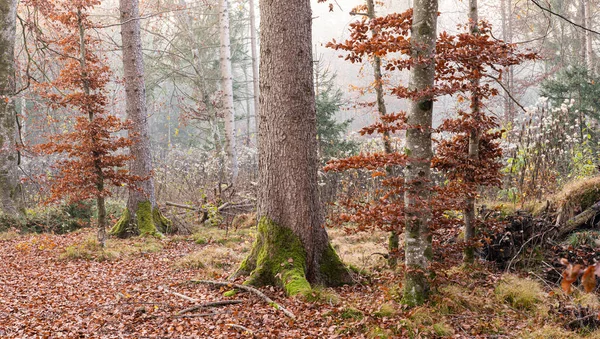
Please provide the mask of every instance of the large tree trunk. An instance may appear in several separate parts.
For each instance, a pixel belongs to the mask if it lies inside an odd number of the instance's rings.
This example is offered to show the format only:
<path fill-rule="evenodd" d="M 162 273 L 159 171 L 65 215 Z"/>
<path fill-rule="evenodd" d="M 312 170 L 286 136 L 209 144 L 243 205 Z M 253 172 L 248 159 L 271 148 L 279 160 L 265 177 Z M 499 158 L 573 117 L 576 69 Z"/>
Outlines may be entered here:
<path fill-rule="evenodd" d="M 430 190 L 430 170 L 432 154 L 432 144 L 431 135 L 433 103 L 433 97 L 421 95 L 418 99 L 411 102 L 408 118 L 409 128 L 406 134 L 406 143 L 407 153 L 409 157 L 405 171 L 407 187 L 405 195 L 406 220 L 405 237 L 405 261 L 407 269 L 404 285 L 403 302 L 409 305 L 420 305 L 428 298 L 429 292 L 428 274 L 429 270 L 429 263 L 432 258 L 432 237 L 429 226 L 431 221 Z M 433 57 L 435 48 L 438 8 L 438 0 L 416 0 L 413 9 L 414 13 L 411 30 L 412 60 L 425 59 L 411 68 L 409 88 L 416 91 L 423 91 L 434 86 L 435 65 Z"/>
<path fill-rule="evenodd" d="M 231 50 L 229 22 L 228 0 L 219 0 L 220 10 L 219 16 L 220 36 L 220 58 L 221 80 L 221 89 L 223 93 L 223 106 L 225 126 L 225 131 L 226 151 L 229 164 L 231 167 L 231 180 L 236 181 L 238 174 L 238 166 L 236 148 L 236 140 L 235 117 L 233 94 L 233 80 L 231 60 Z"/>
<path fill-rule="evenodd" d="M 373 58 L 374 82 L 374 86 L 376 94 L 376 100 L 378 112 L 381 118 L 388 114 L 387 113 L 384 96 L 383 83 L 381 67 L 382 59 L 376 55 Z M 391 230 L 388 242 L 388 250 L 390 254 L 388 261 L 390 267 L 397 267 L 397 254 L 399 250 L 399 233 L 395 230 Z M 383 138 L 384 150 L 386 154 L 391 154 L 393 151 L 389 131 L 384 131 Z M 374 0 L 367 0 L 367 14 L 370 20 L 376 19 L 375 5 Z M 387 172 L 392 174 L 393 170 L 392 167 L 387 167 Z M 376 33 L 372 31 L 372 36 Z"/>
<path fill-rule="evenodd" d="M 138 234 L 159 235 L 159 229 L 166 229 L 170 226 L 170 222 L 162 216 L 156 203 L 152 173 L 152 161 L 145 89 L 143 60 L 142 55 L 138 0 L 120 0 L 121 24 L 121 30 L 123 50 L 123 61 L 126 98 L 126 106 L 127 116 L 132 122 L 131 132 L 133 144 L 130 148 L 130 154 L 133 158 L 130 162 L 130 174 L 141 177 L 143 179 L 136 184 L 136 189 L 130 189 L 127 204 L 127 208 L 122 217 L 112 229 L 110 233 L 121 237 Z"/>
<path fill-rule="evenodd" d="M 310 283 L 330 285 L 338 285 L 351 282 L 350 275 L 331 246 L 323 222 L 317 183 L 317 170 L 318 164 L 317 149 L 315 96 L 312 71 L 311 16 L 310 0 L 284 1 L 262 0 L 260 4 L 261 13 L 261 52 L 259 136 L 259 163 L 258 234 L 252 251 L 238 270 L 238 274 L 250 274 L 248 283 L 259 285 L 274 284 L 282 286 L 288 295 L 304 294 L 311 291 Z"/>
<path fill-rule="evenodd" d="M 479 126 L 481 110 L 481 99 L 478 90 L 480 83 L 480 78 L 475 78 L 471 80 L 472 89 L 471 92 L 471 118 L 473 121 L 469 133 L 468 158 L 472 164 L 476 164 L 479 160 L 479 148 L 481 133 Z M 465 223 L 464 238 L 466 245 L 464 251 L 464 261 L 471 264 L 474 260 L 474 247 L 469 243 L 473 241 L 475 234 L 475 225 L 476 221 L 475 210 L 475 197 L 477 188 L 474 179 L 474 174 L 470 173 L 466 178 L 467 183 L 473 191 L 468 193 L 466 200 L 466 206 L 464 212 L 464 225 Z M 469 13 L 469 18 L 471 26 L 470 31 L 473 35 L 479 34 L 478 25 L 478 7 L 477 0 L 470 0 Z"/>
<path fill-rule="evenodd" d="M 0 39 L 0 150 L 0 204 L 2 212 L 14 215 L 18 214 L 21 208 L 21 187 L 19 183 L 18 166 L 19 157 L 16 148 L 16 115 L 15 104 L 13 96 L 15 92 L 15 72 L 14 53 L 16 29 L 16 16 L 17 0 L 7 0 L 0 2 L 0 22 L 1 26 Z"/>

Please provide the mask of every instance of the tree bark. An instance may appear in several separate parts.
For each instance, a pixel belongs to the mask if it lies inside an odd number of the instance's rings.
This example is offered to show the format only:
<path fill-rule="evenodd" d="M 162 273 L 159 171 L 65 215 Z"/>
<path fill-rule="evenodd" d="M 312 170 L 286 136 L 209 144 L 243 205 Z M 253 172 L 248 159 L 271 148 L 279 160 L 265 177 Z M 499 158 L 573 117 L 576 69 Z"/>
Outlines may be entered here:
<path fill-rule="evenodd" d="M 375 55 L 373 59 L 374 81 L 374 86 L 376 94 L 376 100 L 378 112 L 381 118 L 388 114 L 387 113 L 384 96 L 383 84 L 381 66 L 382 59 L 379 56 Z M 395 230 L 391 230 L 388 240 L 388 250 L 390 254 L 388 260 L 389 266 L 393 268 L 397 266 L 397 254 L 399 250 L 399 233 Z M 383 138 L 384 150 L 386 154 L 391 154 L 393 151 L 389 131 L 384 131 Z M 367 0 L 367 15 L 371 21 L 376 18 L 375 4 L 373 0 Z M 386 167 L 387 172 L 391 174 L 393 172 L 391 167 Z M 375 32 L 371 31 L 372 35 L 374 36 Z"/>
<path fill-rule="evenodd" d="M 594 53 L 593 52 L 593 35 L 588 29 L 585 33 L 586 49 L 585 47 L 586 53 L 586 64 L 588 71 L 591 76 L 595 76 L 595 72 L 593 60 Z M 585 27 L 589 29 L 593 29 L 592 24 L 592 16 L 590 4 L 590 0 L 584 0 L 584 13 Z"/>
<path fill-rule="evenodd" d="M 238 174 L 238 166 L 236 148 L 236 140 L 235 117 L 233 94 L 233 80 L 231 60 L 231 50 L 229 20 L 228 0 L 219 0 L 220 11 L 219 15 L 220 37 L 220 57 L 221 79 L 221 89 L 223 93 L 223 104 L 225 128 L 226 151 L 229 164 L 231 167 L 231 181 L 236 181 Z"/>
<path fill-rule="evenodd" d="M 481 100 L 478 90 L 480 83 L 480 78 L 475 78 L 471 80 L 471 119 L 473 120 L 469 134 L 468 159 L 474 166 L 479 160 L 479 146 L 481 134 L 480 128 Z M 466 244 L 464 251 L 464 261 L 471 264 L 474 260 L 474 253 L 475 249 L 470 243 L 474 240 L 476 219 L 475 212 L 475 196 L 477 192 L 477 187 L 474 181 L 474 174 L 472 173 L 467 176 L 466 180 L 472 190 L 471 192 L 467 192 L 466 205 L 464 212 L 464 222 L 465 226 L 464 235 L 464 240 Z M 469 18 L 471 27 L 470 30 L 471 34 L 475 35 L 479 34 L 478 23 L 478 7 L 477 0 L 470 0 L 469 13 Z"/>
<path fill-rule="evenodd" d="M 430 170 L 432 154 L 432 142 L 431 138 L 432 128 L 433 97 L 429 95 L 419 95 L 411 101 L 408 119 L 409 127 L 406 134 L 406 144 L 408 159 L 405 171 L 407 187 L 405 194 L 406 222 L 405 235 L 405 261 L 407 269 L 404 285 L 403 302 L 409 305 L 418 305 L 424 303 L 429 294 L 429 284 L 428 279 L 429 263 L 432 258 L 432 236 L 429 228 L 431 220 L 430 191 Z M 411 68 L 409 86 L 411 90 L 421 92 L 433 87 L 435 71 L 434 53 L 435 49 L 438 8 L 438 0 L 416 0 L 413 9 L 414 13 L 411 30 L 412 59 L 417 60 L 423 57 L 423 61 L 416 64 Z"/>
<path fill-rule="evenodd" d="M 141 39 L 138 0 L 120 0 L 121 28 L 123 51 L 124 85 L 126 94 L 126 105 L 127 117 L 133 122 L 129 133 L 134 143 L 130 148 L 130 154 L 133 158 L 129 165 L 130 174 L 143 178 L 136 185 L 136 189 L 130 189 L 127 204 L 127 209 L 121 218 L 111 230 L 111 235 L 126 236 L 137 234 L 159 235 L 159 229 L 165 229 L 170 227 L 170 222 L 161 215 L 156 202 L 154 188 L 154 181 L 152 175 L 152 160 L 145 89 L 144 72 L 141 44 Z"/>
<path fill-rule="evenodd" d="M 261 0 L 260 93 L 259 140 L 259 186 L 257 218 L 259 222 L 257 238 L 252 250 L 236 274 L 249 274 L 248 283 L 257 285 L 277 284 L 283 287 L 288 295 L 304 294 L 311 291 L 310 284 L 338 285 L 351 282 L 351 276 L 331 246 L 325 229 L 318 192 L 317 179 L 318 158 L 317 151 L 315 95 L 312 70 L 311 17 L 310 0 L 284 1 Z"/>
<path fill-rule="evenodd" d="M 251 45 L 252 71 L 253 98 L 254 106 L 254 113 L 255 125 L 258 120 L 259 108 L 259 67 L 258 69 L 259 57 L 257 51 L 257 42 L 256 35 L 257 31 L 256 26 L 255 3 L 254 0 L 249 0 L 250 31 Z"/>
<path fill-rule="evenodd" d="M 16 88 L 15 81 L 15 71 L 14 54 L 16 30 L 16 16 L 17 0 L 7 0 L 0 3 L 0 22 L 1 26 L 0 37 L 0 151 L 0 209 L 5 213 L 13 215 L 19 214 L 21 210 L 21 187 L 19 183 L 18 166 L 19 158 L 16 147 L 16 113 L 14 96 Z"/>

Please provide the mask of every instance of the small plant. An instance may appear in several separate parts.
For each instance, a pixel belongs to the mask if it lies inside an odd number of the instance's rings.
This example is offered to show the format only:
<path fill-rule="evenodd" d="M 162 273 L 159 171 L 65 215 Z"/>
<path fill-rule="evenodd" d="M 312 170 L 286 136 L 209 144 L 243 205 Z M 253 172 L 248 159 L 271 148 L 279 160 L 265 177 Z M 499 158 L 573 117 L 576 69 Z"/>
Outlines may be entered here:
<path fill-rule="evenodd" d="M 380 306 L 379 310 L 374 313 L 375 318 L 376 317 L 390 317 L 394 315 L 395 315 L 396 311 L 395 306 L 389 303 L 385 303 Z"/>
<path fill-rule="evenodd" d="M 306 301 L 313 302 L 317 302 L 326 303 L 330 305 L 338 305 L 340 302 L 340 297 L 334 290 L 321 287 L 316 287 L 311 290 L 311 293 L 304 296 Z"/>
<path fill-rule="evenodd" d="M 363 312 L 355 308 L 351 307 L 347 307 L 342 311 L 340 315 L 342 319 L 348 319 L 361 320 L 364 316 Z"/>
<path fill-rule="evenodd" d="M 202 269 L 206 267 L 203 261 L 205 259 L 203 253 L 201 252 L 198 252 L 187 255 L 179 260 L 175 263 L 175 266 L 179 268 L 190 269 Z"/>
<path fill-rule="evenodd" d="M 80 242 L 72 245 L 65 248 L 64 252 L 60 255 L 60 259 L 67 260 L 91 260 L 100 262 L 107 261 L 111 261 L 119 258 L 121 253 L 101 246 L 101 245 L 96 239 L 89 237 Z"/>

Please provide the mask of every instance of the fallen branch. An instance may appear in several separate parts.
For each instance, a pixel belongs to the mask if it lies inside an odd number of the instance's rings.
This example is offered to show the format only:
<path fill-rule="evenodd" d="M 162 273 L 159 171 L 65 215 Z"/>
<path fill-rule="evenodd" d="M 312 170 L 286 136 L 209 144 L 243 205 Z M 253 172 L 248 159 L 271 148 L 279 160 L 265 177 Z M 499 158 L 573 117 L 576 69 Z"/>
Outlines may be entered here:
<path fill-rule="evenodd" d="M 200 300 L 192 298 L 183 294 L 178 293 L 170 290 L 166 287 L 162 285 L 162 289 L 166 292 L 174 295 L 189 301 L 196 303 L 200 301 Z"/>
<path fill-rule="evenodd" d="M 254 332 L 251 330 L 241 325 L 235 324 L 226 324 L 226 326 L 229 326 L 235 328 L 240 329 L 244 331 L 249 333 L 250 335 L 254 336 Z"/>
<path fill-rule="evenodd" d="M 594 204 L 590 207 L 574 217 L 568 220 L 563 227 L 560 228 L 558 235 L 559 238 L 576 229 L 583 225 L 594 218 L 600 211 L 600 201 Z"/>
<path fill-rule="evenodd" d="M 271 305 L 274 305 L 276 309 L 280 310 L 287 316 L 295 320 L 295 315 L 291 312 L 282 306 L 271 299 L 259 290 L 255 288 L 249 286 L 224 282 L 215 281 L 207 280 L 192 280 L 191 282 L 200 284 L 204 284 L 223 287 L 227 287 L 234 288 L 245 291 L 250 292 L 256 295 L 262 299 L 267 303 Z"/>
<path fill-rule="evenodd" d="M 230 305 L 238 304 L 242 303 L 242 300 L 223 300 L 225 301 L 221 301 L 209 302 L 193 306 L 180 311 L 177 314 L 179 315 L 184 313 L 188 313 L 202 308 L 215 307 L 225 306 Z"/>

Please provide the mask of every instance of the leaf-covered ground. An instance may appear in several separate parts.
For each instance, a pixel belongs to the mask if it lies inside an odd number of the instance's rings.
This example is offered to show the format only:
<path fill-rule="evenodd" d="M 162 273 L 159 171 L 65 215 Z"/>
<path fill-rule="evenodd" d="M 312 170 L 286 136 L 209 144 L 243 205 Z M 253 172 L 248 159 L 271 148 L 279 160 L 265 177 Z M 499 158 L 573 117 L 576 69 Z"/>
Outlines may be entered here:
<path fill-rule="evenodd" d="M 550 338 L 543 333 L 556 333 L 555 338 L 580 337 L 574 332 L 563 329 L 564 323 L 555 322 L 566 310 L 552 310 L 553 305 L 561 305 L 570 300 L 543 289 L 538 283 L 514 277 L 507 278 L 484 269 L 466 272 L 458 268 L 448 272 L 448 282 L 438 288 L 430 304 L 420 308 L 406 309 L 399 304 L 400 279 L 397 274 L 378 269 L 376 257 L 369 255 L 385 242 L 385 236 L 361 238 L 336 234 L 338 250 L 345 259 L 372 271 L 370 281 L 335 289 L 316 289 L 313 301 L 285 298 L 279 288 L 265 287 L 261 291 L 297 315 L 294 321 L 252 294 L 240 292 L 228 298 L 223 295 L 227 288 L 220 289 L 190 282 L 199 278 L 221 280 L 234 269 L 250 245 L 251 233 L 247 231 L 237 234 L 213 233 L 187 238 L 111 240 L 107 251 L 103 253 L 94 248 L 90 230 L 66 235 L 0 235 L 0 338 L 291 338 L 434 338 L 438 337 L 471 338 Z M 223 300 L 242 300 L 240 304 L 201 309 L 180 314 L 179 312 L 197 304 Z M 197 300 L 193 302 L 171 293 L 175 292 Z M 585 307 L 598 307 L 596 298 Z M 507 287 L 517 285 L 516 292 Z M 498 289 L 505 281 L 505 290 Z"/>

